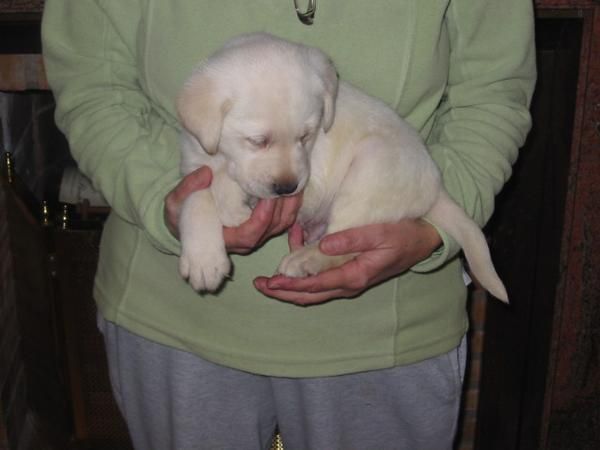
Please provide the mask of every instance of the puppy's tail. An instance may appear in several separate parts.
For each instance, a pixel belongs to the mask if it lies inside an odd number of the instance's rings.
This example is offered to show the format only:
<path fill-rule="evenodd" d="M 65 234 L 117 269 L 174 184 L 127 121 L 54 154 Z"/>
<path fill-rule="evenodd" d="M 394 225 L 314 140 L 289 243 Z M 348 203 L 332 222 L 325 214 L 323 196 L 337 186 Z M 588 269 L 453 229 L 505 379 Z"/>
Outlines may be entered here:
<path fill-rule="evenodd" d="M 467 216 L 463 209 L 451 199 L 445 190 L 441 189 L 438 199 L 425 217 L 445 231 L 457 241 L 462 248 L 473 274 L 483 287 L 495 297 L 508 304 L 508 297 L 505 287 L 496 272 L 492 262 L 488 245 L 481 229 L 471 218 Z"/>

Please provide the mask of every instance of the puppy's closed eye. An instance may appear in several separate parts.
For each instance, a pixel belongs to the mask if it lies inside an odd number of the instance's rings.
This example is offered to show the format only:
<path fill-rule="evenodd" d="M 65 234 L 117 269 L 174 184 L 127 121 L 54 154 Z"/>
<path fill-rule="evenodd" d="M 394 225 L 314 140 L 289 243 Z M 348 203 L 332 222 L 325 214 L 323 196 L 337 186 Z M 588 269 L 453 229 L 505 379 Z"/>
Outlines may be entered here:
<path fill-rule="evenodd" d="M 271 140 L 269 136 L 261 135 L 257 135 L 259 136 L 254 136 L 246 137 L 246 141 L 253 147 L 260 150 L 261 149 L 265 149 L 269 147 L 271 143 Z"/>

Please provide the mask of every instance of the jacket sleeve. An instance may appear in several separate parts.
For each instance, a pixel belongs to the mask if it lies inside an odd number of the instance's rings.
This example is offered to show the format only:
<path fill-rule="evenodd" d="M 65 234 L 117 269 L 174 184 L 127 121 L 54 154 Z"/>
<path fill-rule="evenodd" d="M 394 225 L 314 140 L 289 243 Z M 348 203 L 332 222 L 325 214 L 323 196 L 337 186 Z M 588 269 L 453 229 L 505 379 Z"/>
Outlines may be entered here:
<path fill-rule="evenodd" d="M 480 226 L 484 226 L 493 213 L 495 196 L 510 176 L 520 148 L 524 143 L 531 124 L 529 107 L 536 79 L 533 8 L 531 0 L 506 0 L 501 2 L 494 0 L 451 0 L 446 18 L 451 48 L 447 90 L 437 111 L 434 127 L 427 141 L 431 154 L 441 170 L 444 184 L 449 193 Z M 440 230 L 444 244 L 434 255 L 413 267 L 413 271 L 424 272 L 436 269 L 458 253 L 460 248 L 454 240 Z"/>
<path fill-rule="evenodd" d="M 169 253 L 179 253 L 179 243 L 169 232 L 164 222 L 163 209 L 164 198 L 179 180 L 179 153 L 173 144 L 177 142 L 177 130 L 162 119 L 143 89 L 140 74 L 140 59 L 136 49 L 139 22 L 143 9 L 138 0 L 119 2 L 105 2 L 93 0 L 47 0 L 45 7 L 42 31 L 44 58 L 48 80 L 56 99 L 56 122 L 68 139 L 72 154 L 81 170 L 108 201 L 114 214 L 139 227 L 159 250 Z M 119 11 L 106 11 L 117 4 Z"/>

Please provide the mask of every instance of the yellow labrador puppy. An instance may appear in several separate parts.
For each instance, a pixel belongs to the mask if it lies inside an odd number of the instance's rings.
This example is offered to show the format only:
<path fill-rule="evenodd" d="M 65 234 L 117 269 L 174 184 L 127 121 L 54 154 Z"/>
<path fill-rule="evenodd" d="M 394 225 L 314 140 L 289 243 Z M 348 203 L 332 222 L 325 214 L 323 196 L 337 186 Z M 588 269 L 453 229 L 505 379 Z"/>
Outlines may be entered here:
<path fill-rule="evenodd" d="M 383 103 L 338 80 L 335 68 L 327 56 L 319 50 L 260 33 L 236 37 L 196 68 L 178 96 L 177 107 L 184 130 L 182 137 L 182 173 L 186 175 L 203 164 L 212 168 L 214 178 L 210 189 L 192 193 L 183 204 L 180 217 L 180 236 L 182 247 L 179 272 L 198 291 L 213 291 L 219 288 L 231 269 L 222 234 L 222 225 L 235 226 L 247 220 L 256 200 L 295 194 L 304 189 L 303 205 L 297 219 L 307 232 L 307 246 L 284 257 L 278 268 L 279 273 L 295 277 L 311 275 L 342 264 L 355 256 L 331 257 L 319 252 L 318 241 L 325 234 L 363 225 L 398 221 L 404 218 L 426 218 L 451 235 L 461 246 L 475 276 L 495 297 L 507 301 L 506 291 L 493 267 L 486 241 L 480 229 L 448 195 L 442 186 L 439 172 L 416 131 Z"/>

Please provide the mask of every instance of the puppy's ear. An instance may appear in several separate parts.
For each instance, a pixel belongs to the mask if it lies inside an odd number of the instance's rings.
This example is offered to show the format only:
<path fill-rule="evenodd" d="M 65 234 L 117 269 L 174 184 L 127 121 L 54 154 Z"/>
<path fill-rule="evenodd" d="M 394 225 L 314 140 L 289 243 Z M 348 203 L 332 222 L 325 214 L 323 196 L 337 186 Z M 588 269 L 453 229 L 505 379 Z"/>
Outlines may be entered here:
<path fill-rule="evenodd" d="M 215 154 L 217 151 L 224 119 L 231 107 L 232 102 L 221 90 L 215 81 L 205 75 L 199 75 L 187 82 L 178 97 L 176 106 L 179 117 L 185 129 L 194 135 L 208 154 Z"/>
<path fill-rule="evenodd" d="M 320 50 L 313 48 L 310 52 L 310 59 L 319 77 L 321 85 L 324 89 L 323 98 L 323 110 L 322 127 L 325 132 L 329 131 L 335 119 L 335 112 L 338 87 L 338 73 L 333 63 L 329 57 Z"/>

